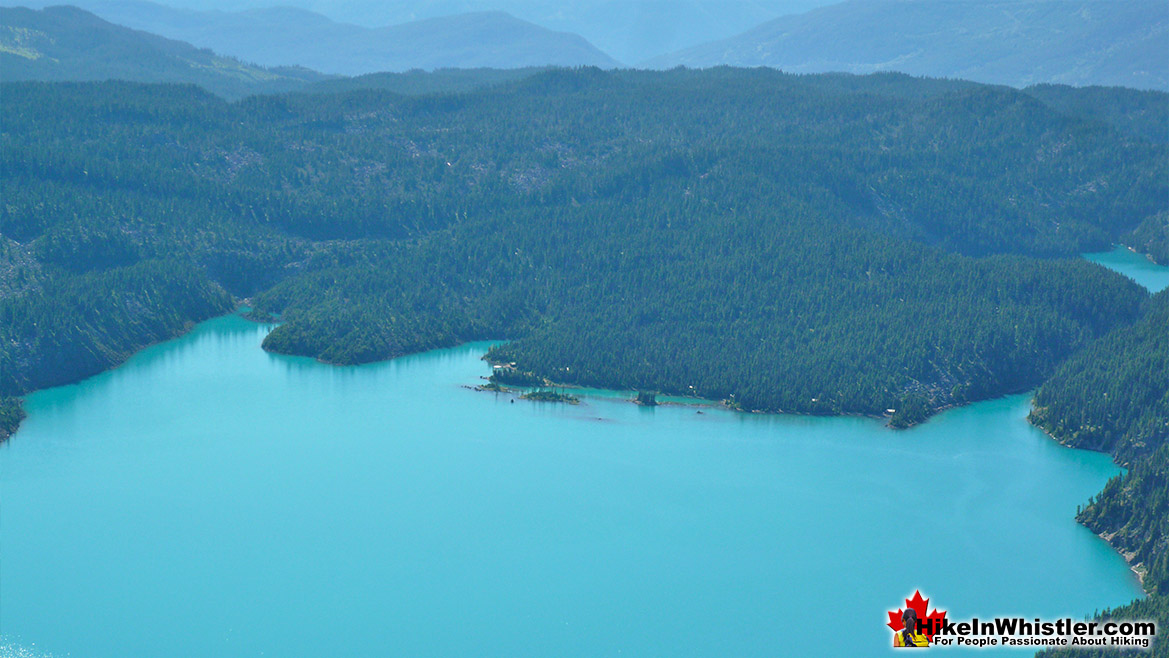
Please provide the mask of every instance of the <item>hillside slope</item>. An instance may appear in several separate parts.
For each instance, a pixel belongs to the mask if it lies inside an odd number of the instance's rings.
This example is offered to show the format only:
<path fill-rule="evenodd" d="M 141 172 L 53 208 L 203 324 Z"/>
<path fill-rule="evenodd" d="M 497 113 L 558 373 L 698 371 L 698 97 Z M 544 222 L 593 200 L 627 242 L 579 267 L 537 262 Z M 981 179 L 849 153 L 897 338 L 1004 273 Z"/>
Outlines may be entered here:
<path fill-rule="evenodd" d="M 112 22 L 186 42 L 266 66 L 297 65 L 333 74 L 356 75 L 387 71 L 448 68 L 511 68 L 552 65 L 616 67 L 618 63 L 576 34 L 552 31 L 500 11 L 454 13 L 375 28 L 336 22 L 319 13 L 290 7 L 277 7 L 239 11 L 197 11 L 174 8 L 139 0 L 124 0 L 113 2 L 80 3 L 95 13 Z"/>
<path fill-rule="evenodd" d="M 1037 392 L 1030 420 L 1069 446 L 1110 452 L 1128 471 L 1115 478 L 1076 515 L 1079 521 L 1109 541 L 1137 570 L 1150 597 L 1101 614 L 1102 618 L 1131 619 L 1156 619 L 1161 630 L 1169 624 L 1169 333 L 1169 290 L 1152 296 L 1141 319 L 1133 325 L 1111 332 L 1068 359 Z M 1043 658 L 1121 656 L 1116 650 L 1081 651 L 1065 650 L 1042 653 Z M 1151 655 L 1155 657 L 1169 656 L 1169 642 L 1163 629 Z"/>
<path fill-rule="evenodd" d="M 768 66 L 799 73 L 900 71 L 916 75 L 960 78 L 1020 87 L 1044 82 L 1077 85 L 1108 85 L 1169 90 L 1169 4 L 1159 0 L 1077 0 L 998 1 L 854 0 L 772 20 L 742 34 L 646 61 L 650 67 Z"/>
<path fill-rule="evenodd" d="M 0 394 L 15 395 L 77 375 L 59 357 L 68 345 L 94 345 L 85 362 L 110 363 L 140 340 L 120 327 L 116 310 L 88 310 L 93 287 L 133 286 L 139 268 L 154 262 L 185 290 L 195 312 L 214 302 L 200 276 L 284 320 L 266 347 L 340 363 L 358 363 L 477 338 L 515 338 L 496 354 L 537 376 L 571 383 L 689 393 L 766 411 L 881 414 L 896 408 L 893 424 L 915 423 L 940 407 L 1034 387 L 1078 346 L 1137 315 L 1145 295 L 1132 283 L 1089 262 L 1045 259 L 1103 247 L 1166 207 L 1165 148 L 1098 122 L 1068 116 L 1015 89 L 941 84 L 899 76 L 790 76 L 772 70 L 642 71 L 548 70 L 510 83 L 457 95 L 407 97 L 381 90 L 255 97 L 230 105 L 185 86 L 6 84 L 0 232 L 11 241 L 11 294 L 0 306 L 16 334 L 0 342 L 12 348 Z M 91 342 L 77 339 L 72 307 L 95 318 Z"/>
<path fill-rule="evenodd" d="M 114 79 L 143 82 L 193 83 L 226 97 L 239 97 L 247 94 L 290 90 L 327 77 L 309 70 L 293 68 L 265 68 L 246 64 L 191 45 L 109 23 L 88 12 L 74 7 L 60 6 L 37 11 L 25 8 L 0 8 L 0 67 L 4 81 L 96 81 Z"/>

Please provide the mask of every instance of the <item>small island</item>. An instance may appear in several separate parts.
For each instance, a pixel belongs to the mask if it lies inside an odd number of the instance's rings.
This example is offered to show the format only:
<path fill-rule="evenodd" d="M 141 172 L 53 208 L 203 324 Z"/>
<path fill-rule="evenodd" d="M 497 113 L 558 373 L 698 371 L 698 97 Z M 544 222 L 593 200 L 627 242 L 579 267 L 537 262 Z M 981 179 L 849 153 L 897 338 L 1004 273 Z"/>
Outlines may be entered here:
<path fill-rule="evenodd" d="M 528 392 L 521 395 L 521 399 L 543 402 L 558 402 L 576 405 L 580 403 L 579 398 L 571 395 L 558 392 L 553 390 L 542 389 Z"/>
<path fill-rule="evenodd" d="M 658 405 L 655 392 L 647 391 L 638 391 L 634 400 L 635 404 L 652 407 Z"/>

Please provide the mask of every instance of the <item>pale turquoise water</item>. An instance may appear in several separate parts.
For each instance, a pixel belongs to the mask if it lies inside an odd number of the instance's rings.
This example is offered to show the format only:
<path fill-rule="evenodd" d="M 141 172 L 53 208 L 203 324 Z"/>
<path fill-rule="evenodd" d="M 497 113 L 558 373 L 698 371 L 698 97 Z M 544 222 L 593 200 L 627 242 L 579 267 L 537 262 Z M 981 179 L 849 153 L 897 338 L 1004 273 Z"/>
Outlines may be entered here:
<path fill-rule="evenodd" d="M 1117 246 L 1113 251 L 1084 254 L 1085 258 L 1126 275 L 1152 292 L 1158 292 L 1169 287 L 1169 267 L 1156 265 L 1145 256 L 1134 252 L 1123 246 Z"/>
<path fill-rule="evenodd" d="M 204 324 L 184 338 L 148 349 L 116 371 L 28 396 L 26 425 L 0 449 L 0 628 L 10 652 L 76 657 L 197 656 L 860 656 L 890 654 L 886 613 L 919 588 L 953 616 L 1078 616 L 1137 597 L 1140 589 L 1119 555 L 1073 520 L 1075 509 L 1117 472 L 1107 456 L 1061 448 L 1026 423 L 1027 396 L 1015 396 L 950 411 L 911 431 L 894 432 L 872 419 L 757 416 L 679 406 L 648 409 L 612 399 L 586 398 L 581 406 L 537 404 L 465 389 L 488 372 L 481 343 L 351 369 L 266 354 L 259 347 L 266 328 L 228 316 Z"/>

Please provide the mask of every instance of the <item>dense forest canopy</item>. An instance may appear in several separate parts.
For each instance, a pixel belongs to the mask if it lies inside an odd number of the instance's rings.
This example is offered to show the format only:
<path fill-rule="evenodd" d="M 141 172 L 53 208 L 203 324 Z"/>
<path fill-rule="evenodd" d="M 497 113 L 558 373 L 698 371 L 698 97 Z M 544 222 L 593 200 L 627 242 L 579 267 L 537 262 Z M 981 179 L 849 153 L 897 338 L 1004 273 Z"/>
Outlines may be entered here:
<path fill-rule="evenodd" d="M 1037 392 L 1032 421 L 1076 447 L 1115 453 L 1123 463 L 1153 453 L 1169 438 L 1169 290 L 1152 296 L 1147 310 L 1136 324 L 1113 332 L 1083 349 L 1063 364 Z"/>
<path fill-rule="evenodd" d="M 51 316 L 66 318 L 77 286 L 130 280 L 144 262 L 167 272 L 186 292 L 156 312 L 195 321 L 222 307 L 207 286 L 255 298 L 259 313 L 281 313 L 285 323 L 266 341 L 267 348 L 351 364 L 486 336 L 518 339 L 497 353 L 553 381 L 641 387 L 727 399 L 744 408 L 822 413 L 899 411 L 895 423 L 909 425 L 942 406 L 1034 386 L 1076 347 L 1137 315 L 1145 293 L 1122 278 L 1087 263 L 1045 259 L 1102 247 L 1165 209 L 1166 146 L 1110 122 L 1051 107 L 1019 90 L 895 76 L 792 76 L 769 70 L 618 72 L 548 70 L 467 93 L 407 98 L 384 90 L 254 97 L 231 104 L 189 86 L 12 83 L 4 88 L 2 225 L 14 288 L 5 298 L 7 362 L 3 394 L 12 395 L 92 371 L 38 355 L 66 341 Z M 111 363 L 158 334 L 106 331 L 122 315 L 110 311 L 79 332 L 104 337 L 84 364 Z M 116 294 L 105 303 L 131 307 Z"/>
<path fill-rule="evenodd" d="M 1137 324 L 1113 331 L 1068 359 L 1037 392 L 1031 420 L 1068 445 L 1110 452 L 1130 470 L 1112 480 L 1078 516 L 1080 521 L 1105 537 L 1139 567 L 1145 589 L 1155 596 L 1138 606 L 1116 612 L 1118 616 L 1141 614 L 1156 617 L 1163 624 L 1169 624 L 1169 289 L 1153 296 Z"/>
<path fill-rule="evenodd" d="M 1169 627 L 1169 291 L 1163 291 L 1152 297 L 1142 318 L 1132 326 L 1120 328 L 1095 341 L 1066 361 L 1038 391 L 1031 420 L 1065 443 L 1077 447 L 1110 451 L 1129 470 L 1114 479 L 1078 513 L 1078 520 L 1106 538 L 1136 566 L 1149 597 L 1103 613 L 1103 617 L 1121 619 L 1156 619 L 1161 636 L 1153 651 L 1154 656 L 1169 655 L 1169 646 L 1164 629 Z M 1116 656 L 1117 650 L 1046 652 L 1044 656 Z"/>
<path fill-rule="evenodd" d="M 0 432 L 9 433 L 23 416 L 17 398 L 32 390 L 88 376 L 249 298 L 257 316 L 281 318 L 264 347 L 347 365 L 480 338 L 509 338 L 488 356 L 511 364 L 517 379 L 660 391 L 725 400 L 735 408 L 784 412 L 889 414 L 892 426 L 910 426 L 942 407 L 1039 386 L 1034 420 L 1062 441 L 1112 453 L 1129 466 L 1079 517 L 1143 563 L 1152 598 L 1129 609 L 1165 620 L 1166 512 L 1166 299 L 1076 255 L 1123 241 L 1158 257 L 1169 242 L 1169 151 L 1163 131 L 1169 105 L 1163 93 L 1041 87 L 1021 90 L 891 74 L 794 76 L 766 69 L 651 72 L 560 70 L 374 76 L 312 93 L 252 97 L 231 103 L 192 86 L 118 83 L 6 83 L 0 92 Z"/>

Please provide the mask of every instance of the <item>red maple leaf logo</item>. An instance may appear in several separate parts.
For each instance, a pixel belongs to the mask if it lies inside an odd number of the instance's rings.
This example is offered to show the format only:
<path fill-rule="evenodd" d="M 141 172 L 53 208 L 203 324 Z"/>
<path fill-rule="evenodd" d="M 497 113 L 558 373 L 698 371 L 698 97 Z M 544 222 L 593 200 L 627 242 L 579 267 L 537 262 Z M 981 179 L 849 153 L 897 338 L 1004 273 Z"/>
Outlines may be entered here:
<path fill-rule="evenodd" d="M 916 612 L 918 620 L 922 622 L 922 633 L 932 642 L 935 632 L 940 629 L 946 618 L 946 611 L 939 611 L 935 608 L 931 613 L 926 614 L 929 600 L 922 597 L 920 591 L 915 591 L 914 598 L 905 600 L 907 608 L 911 608 Z M 904 623 L 902 619 L 904 608 L 899 608 L 896 612 L 888 611 L 889 621 L 887 625 L 894 631 L 898 632 L 904 629 Z"/>

